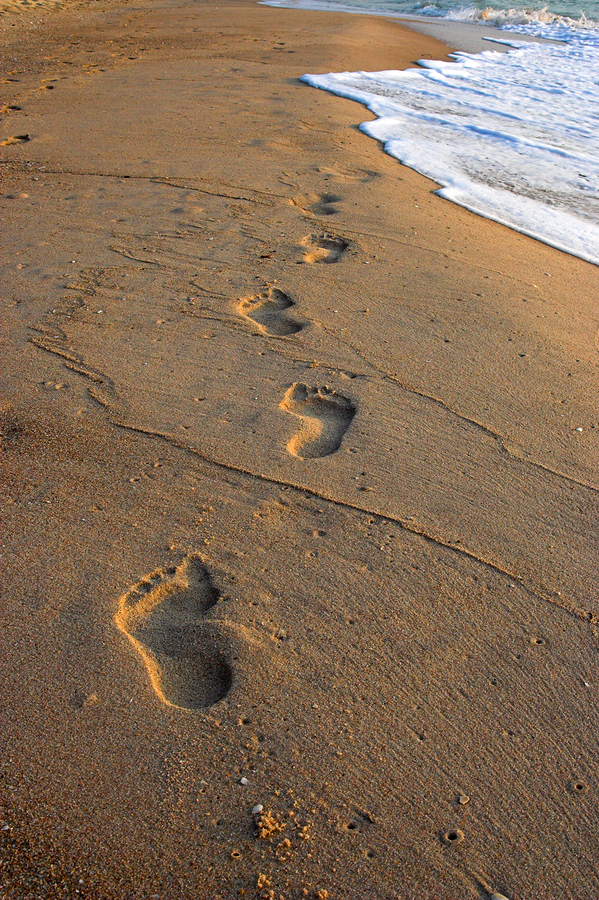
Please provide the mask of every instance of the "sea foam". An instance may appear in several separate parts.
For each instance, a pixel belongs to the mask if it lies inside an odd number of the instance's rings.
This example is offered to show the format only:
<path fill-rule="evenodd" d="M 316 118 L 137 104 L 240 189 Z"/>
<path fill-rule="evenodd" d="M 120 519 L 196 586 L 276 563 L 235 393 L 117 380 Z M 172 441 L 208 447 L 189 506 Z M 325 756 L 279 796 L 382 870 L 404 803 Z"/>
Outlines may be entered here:
<path fill-rule="evenodd" d="M 302 76 L 306 83 L 365 104 L 378 118 L 361 126 L 364 132 L 383 142 L 387 153 L 441 185 L 438 194 L 474 212 L 599 266 L 599 34 L 568 30 L 568 44 L 549 44 L 507 40 L 509 52 L 486 51 L 480 54 L 454 53 L 455 62 L 420 60 L 420 69 Z"/>
<path fill-rule="evenodd" d="M 497 0 L 497 7 L 478 5 L 474 2 L 464 4 L 463 0 L 397 0 L 258 0 L 263 5 L 296 9 L 330 11 L 371 15 L 395 18 L 446 18 L 453 21 L 482 24 L 497 27 L 515 27 L 522 31 L 521 25 L 531 26 L 531 33 L 537 34 L 537 26 L 557 24 L 569 29 L 582 28 L 588 30 L 599 27 L 599 0 L 584 0 L 588 11 L 582 10 L 577 0 L 549 0 L 546 6 L 511 7 L 507 5 L 501 5 L 501 0 Z"/>

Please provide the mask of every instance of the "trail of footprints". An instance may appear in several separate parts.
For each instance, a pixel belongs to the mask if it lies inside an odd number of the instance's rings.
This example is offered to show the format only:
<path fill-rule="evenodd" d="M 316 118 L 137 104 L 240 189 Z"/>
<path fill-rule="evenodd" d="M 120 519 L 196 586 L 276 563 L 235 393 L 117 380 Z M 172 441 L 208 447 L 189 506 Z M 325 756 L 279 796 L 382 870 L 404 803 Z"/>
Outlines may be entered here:
<path fill-rule="evenodd" d="M 156 695 L 167 705 L 186 710 L 199 710 L 212 706 L 227 696 L 233 684 L 233 656 L 224 625 L 208 616 L 219 601 L 219 595 L 200 556 L 190 555 L 178 567 L 156 570 L 128 590 L 119 600 L 114 620 L 117 627 L 133 645 L 143 661 Z M 286 393 L 279 407 L 300 420 L 300 430 L 288 441 L 287 450 L 293 456 L 305 461 L 329 456 L 337 451 L 357 409 L 350 400 L 326 386 L 311 387 L 303 383 L 293 383 Z M 285 337 L 298 333 L 305 326 L 293 316 L 294 301 L 280 289 L 271 287 L 263 292 L 240 300 L 237 309 L 242 316 L 250 320 L 266 335 Z M 336 263 L 350 246 L 346 241 L 328 233 L 310 236 L 304 240 L 304 263 Z M 321 201 L 328 208 L 333 199 L 327 195 Z"/>
<path fill-rule="evenodd" d="M 300 419 L 300 430 L 288 441 L 287 450 L 292 456 L 302 459 L 315 459 L 331 455 L 338 450 L 344 435 L 353 419 L 356 409 L 350 400 L 327 387 L 310 387 L 302 383 L 293 383 L 280 404 L 281 408 Z M 253 321 L 264 334 L 279 337 L 285 337 L 299 332 L 305 326 L 288 313 L 295 305 L 294 301 L 280 289 L 271 287 L 263 292 L 240 300 L 237 307 L 240 314 Z M 301 244 L 305 249 L 303 263 L 337 263 L 349 247 L 349 242 L 332 234 L 326 233 L 309 235 Z M 331 195 L 323 195 L 322 202 L 329 202 Z"/>
<path fill-rule="evenodd" d="M 238 304 L 238 310 L 242 316 L 253 321 L 263 333 L 273 336 L 286 336 L 297 333 L 304 328 L 304 324 L 288 313 L 296 304 L 287 294 L 277 288 L 270 287 L 264 292 L 241 299 Z M 302 245 L 306 249 L 302 261 L 309 264 L 318 263 L 333 264 L 340 260 L 349 247 L 349 243 L 343 239 L 329 233 L 319 235 L 313 234 L 303 240 Z"/>

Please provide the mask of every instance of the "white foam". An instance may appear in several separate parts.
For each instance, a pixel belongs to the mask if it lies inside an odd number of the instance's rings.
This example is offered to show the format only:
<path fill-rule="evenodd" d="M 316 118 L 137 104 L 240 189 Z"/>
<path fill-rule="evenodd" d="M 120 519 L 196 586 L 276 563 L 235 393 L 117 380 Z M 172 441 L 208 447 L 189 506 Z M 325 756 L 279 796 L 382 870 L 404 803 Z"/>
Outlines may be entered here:
<path fill-rule="evenodd" d="M 354 0 L 350 3 L 339 0 L 257 0 L 262 5 L 294 9 L 330 11 L 403 19 L 446 19 L 450 21 L 493 26 L 497 28 L 514 28 L 521 32 L 536 35 L 543 31 L 546 26 L 558 26 L 563 29 L 599 29 L 599 22 L 576 8 L 577 18 L 561 13 L 553 12 L 546 7 L 539 8 L 523 7 L 499 8 L 489 7 L 480 8 L 470 5 L 461 5 L 460 0 L 434 0 L 428 4 L 419 0 L 388 0 Z M 592 7 L 597 8 L 597 0 L 593 0 Z"/>
<path fill-rule="evenodd" d="M 556 29 L 560 29 L 561 39 L 567 40 L 573 29 L 590 30 L 597 27 L 597 23 L 582 12 L 577 19 L 552 12 L 546 7 L 535 9 L 514 7 L 506 9 L 490 7 L 480 8 L 469 6 L 445 10 L 440 14 L 451 21 L 472 22 L 503 28 L 513 29 L 521 32 L 558 39 Z M 420 11 L 421 15 L 439 16 L 441 11 L 435 6 L 423 6 Z"/>
<path fill-rule="evenodd" d="M 384 143 L 386 152 L 443 186 L 437 194 L 477 213 L 599 266 L 599 35 L 595 32 L 579 32 L 568 45 L 528 43 L 510 40 L 507 54 L 490 50 L 479 54 L 456 53 L 454 62 L 421 60 L 419 69 L 371 73 L 363 72 L 302 76 L 306 83 L 364 103 L 378 118 L 361 126 L 363 131 Z"/>

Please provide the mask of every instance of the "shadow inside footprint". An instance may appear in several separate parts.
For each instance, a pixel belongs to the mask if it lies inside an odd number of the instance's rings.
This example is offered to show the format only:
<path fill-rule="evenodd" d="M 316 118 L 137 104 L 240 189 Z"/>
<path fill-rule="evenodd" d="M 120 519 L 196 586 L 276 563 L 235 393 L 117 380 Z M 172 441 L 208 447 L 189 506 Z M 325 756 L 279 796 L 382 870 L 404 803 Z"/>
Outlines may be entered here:
<path fill-rule="evenodd" d="M 233 678 L 229 650 L 217 623 L 205 620 L 204 616 L 218 601 L 218 595 L 204 566 L 198 557 L 190 556 L 176 569 L 159 570 L 148 576 L 121 597 L 115 623 L 137 649 L 145 663 L 155 692 L 168 705 L 186 709 L 200 709 L 212 705 L 222 699 L 230 690 Z"/>
<path fill-rule="evenodd" d="M 307 213 L 319 216 L 331 216 L 338 212 L 338 205 L 343 199 L 340 195 L 332 193 L 324 193 L 319 195 L 315 194 L 311 194 L 301 197 L 297 197 L 292 200 L 293 204 Z"/>
<path fill-rule="evenodd" d="M 349 243 L 343 239 L 327 233 L 318 236 L 314 235 L 306 239 L 303 243 L 306 248 L 306 252 L 303 258 L 304 262 L 311 264 L 316 262 L 329 264 L 338 262 L 349 247 Z"/>
<path fill-rule="evenodd" d="M 336 204 L 340 202 L 343 198 L 338 195 L 330 193 L 326 193 L 321 195 L 317 201 L 310 206 L 311 210 L 318 215 L 325 216 L 333 215 L 338 212 Z"/>
<path fill-rule="evenodd" d="M 264 333 L 275 336 L 286 336 L 299 332 L 304 326 L 287 315 L 286 311 L 296 305 L 282 290 L 270 287 L 266 292 L 241 300 L 238 306 L 239 312 L 256 323 Z"/>
<path fill-rule="evenodd" d="M 21 134 L 9 137 L 0 143 L 0 146 L 8 146 L 21 143 L 28 142 L 30 141 L 30 134 Z"/>
<path fill-rule="evenodd" d="M 295 383 L 287 391 L 280 405 L 282 409 L 300 418 L 302 428 L 287 444 L 288 452 L 301 459 L 313 459 L 330 455 L 338 449 L 345 434 L 357 410 L 350 400 L 327 387 L 316 387 L 310 388 L 301 383 Z"/>

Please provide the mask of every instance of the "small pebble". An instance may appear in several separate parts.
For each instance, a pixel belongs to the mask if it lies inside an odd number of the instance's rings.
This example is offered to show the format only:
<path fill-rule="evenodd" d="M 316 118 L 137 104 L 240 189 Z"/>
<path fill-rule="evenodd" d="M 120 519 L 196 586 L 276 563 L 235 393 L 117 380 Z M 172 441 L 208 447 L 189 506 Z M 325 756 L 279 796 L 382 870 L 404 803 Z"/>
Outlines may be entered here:
<path fill-rule="evenodd" d="M 582 427 L 578 427 L 574 430 L 577 430 L 575 431 L 581 433 L 583 432 L 583 428 Z"/>
<path fill-rule="evenodd" d="M 257 804 L 253 807 L 252 811 L 252 815 L 256 816 L 263 812 L 264 808 L 262 804 Z"/>
<path fill-rule="evenodd" d="M 467 804 L 470 800 L 470 796 L 463 794 L 461 794 L 458 799 L 460 804 L 463 805 Z"/>
<path fill-rule="evenodd" d="M 503 895 L 498 893 L 494 893 L 490 896 L 489 900 L 509 900 Z"/>
<path fill-rule="evenodd" d="M 239 779 L 239 783 L 244 786 L 247 786 L 249 783 L 248 779 L 246 777 L 242 777 Z"/>

